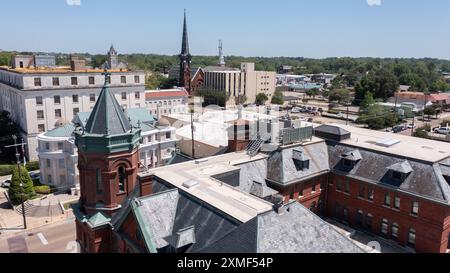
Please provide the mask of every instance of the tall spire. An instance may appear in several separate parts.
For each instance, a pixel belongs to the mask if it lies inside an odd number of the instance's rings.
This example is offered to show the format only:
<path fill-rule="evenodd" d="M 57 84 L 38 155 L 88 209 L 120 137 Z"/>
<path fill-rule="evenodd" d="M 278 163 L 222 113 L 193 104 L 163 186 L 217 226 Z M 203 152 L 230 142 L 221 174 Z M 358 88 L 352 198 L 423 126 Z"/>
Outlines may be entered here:
<path fill-rule="evenodd" d="M 179 54 L 180 64 L 180 68 L 179 85 L 180 87 L 184 87 L 190 94 L 191 90 L 191 64 L 192 56 L 190 55 L 189 48 L 188 38 L 187 25 L 186 10 L 184 10 L 184 22 L 183 31 L 182 50 L 180 56 Z"/>
<path fill-rule="evenodd" d="M 109 87 L 111 74 L 106 72 L 103 74 L 105 77 L 105 83 L 97 101 L 86 125 L 86 133 L 102 135 L 116 135 L 129 133 L 131 129 L 130 123 L 123 110 L 112 93 L 110 92 Z"/>
<path fill-rule="evenodd" d="M 184 11 L 184 19 L 183 32 L 182 49 L 181 54 L 186 56 L 190 55 L 189 48 L 188 33 L 187 26 L 186 9 Z"/>
<path fill-rule="evenodd" d="M 225 60 L 223 53 L 223 47 L 222 40 L 219 40 L 219 64 L 220 66 L 224 66 L 226 65 Z"/>

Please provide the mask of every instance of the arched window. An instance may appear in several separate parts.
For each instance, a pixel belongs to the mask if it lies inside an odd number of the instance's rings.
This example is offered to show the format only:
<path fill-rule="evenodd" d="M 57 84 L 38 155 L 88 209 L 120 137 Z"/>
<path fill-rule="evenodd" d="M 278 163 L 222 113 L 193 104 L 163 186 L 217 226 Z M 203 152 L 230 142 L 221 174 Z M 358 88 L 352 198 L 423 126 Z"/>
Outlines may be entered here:
<path fill-rule="evenodd" d="M 102 194 L 103 192 L 103 187 L 101 173 L 101 169 L 97 168 L 96 171 L 96 190 L 97 194 Z"/>
<path fill-rule="evenodd" d="M 119 175 L 119 193 L 121 193 L 125 192 L 126 186 L 126 179 L 125 168 L 123 167 L 119 167 L 118 173 Z"/>

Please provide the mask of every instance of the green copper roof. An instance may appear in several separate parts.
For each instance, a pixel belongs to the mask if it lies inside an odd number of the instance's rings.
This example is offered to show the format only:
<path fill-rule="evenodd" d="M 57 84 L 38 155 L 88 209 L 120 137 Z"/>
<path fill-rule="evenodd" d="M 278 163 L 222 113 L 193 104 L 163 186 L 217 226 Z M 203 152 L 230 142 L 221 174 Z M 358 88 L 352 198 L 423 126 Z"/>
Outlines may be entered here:
<path fill-rule="evenodd" d="M 91 226 L 95 228 L 96 227 L 102 226 L 106 224 L 110 223 L 111 219 L 111 218 L 106 217 L 105 215 L 99 212 L 89 218 L 88 222 Z"/>
<path fill-rule="evenodd" d="M 62 137 L 60 138 L 67 137 L 71 137 L 75 129 L 75 126 L 72 124 L 66 124 L 66 125 L 56 128 L 44 134 L 47 137 Z"/>
<path fill-rule="evenodd" d="M 114 94 L 109 91 L 109 84 L 105 84 L 99 96 L 99 98 L 89 118 L 85 129 L 86 133 L 102 135 L 115 135 L 128 133 L 131 129 L 130 123 L 124 112 L 124 111 L 115 98 Z M 106 78 L 110 77 L 106 73 Z"/>

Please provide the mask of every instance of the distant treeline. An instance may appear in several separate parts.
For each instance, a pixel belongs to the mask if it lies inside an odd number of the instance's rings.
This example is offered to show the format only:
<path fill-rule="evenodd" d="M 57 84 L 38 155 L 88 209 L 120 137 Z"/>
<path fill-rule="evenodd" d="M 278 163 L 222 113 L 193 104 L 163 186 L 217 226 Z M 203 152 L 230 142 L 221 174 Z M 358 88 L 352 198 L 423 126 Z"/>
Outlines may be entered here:
<path fill-rule="evenodd" d="M 292 66 L 294 74 L 327 73 L 338 74 L 343 82 L 348 86 L 359 88 L 371 85 L 370 79 L 380 77 L 380 82 L 387 78 L 391 85 L 410 85 L 412 90 L 433 92 L 450 90 L 450 86 L 444 81 L 441 72 L 450 72 L 450 60 L 426 58 L 421 59 L 391 58 L 353 58 L 347 57 L 339 58 L 311 59 L 299 57 L 252 57 L 226 56 L 227 66 L 239 68 L 242 62 L 255 62 L 257 70 L 276 71 L 279 66 L 284 65 Z M 129 64 L 131 68 L 160 73 L 166 72 L 172 67 L 178 64 L 178 56 L 173 56 L 150 54 L 128 54 L 119 56 L 121 61 Z M 218 61 L 218 56 L 193 56 L 192 67 L 216 65 Z M 77 56 L 90 58 L 92 67 L 99 67 L 106 61 L 106 55 L 92 55 L 83 52 Z M 10 57 L 17 52 L 0 52 L 0 65 L 9 65 Z M 69 54 L 52 53 L 57 56 L 57 64 L 62 65 L 69 65 Z M 377 92 L 373 92 L 376 98 L 380 96 Z M 391 94 L 383 94 L 383 98 Z M 371 87 L 376 90 L 376 85 Z M 19 54 L 26 54 L 26 51 Z"/>

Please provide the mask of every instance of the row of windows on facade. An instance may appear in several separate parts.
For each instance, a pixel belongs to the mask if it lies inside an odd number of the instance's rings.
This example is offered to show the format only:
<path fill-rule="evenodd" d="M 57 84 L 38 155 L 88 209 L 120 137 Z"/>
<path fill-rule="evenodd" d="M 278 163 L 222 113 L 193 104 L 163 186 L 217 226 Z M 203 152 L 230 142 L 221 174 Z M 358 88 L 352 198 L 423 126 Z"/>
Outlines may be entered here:
<path fill-rule="evenodd" d="M 389 230 L 389 220 L 384 218 L 381 221 L 380 232 L 384 237 L 393 239 L 397 240 L 400 228 L 399 223 L 393 222 Z M 355 222 L 356 226 L 364 228 L 371 232 L 372 232 L 374 216 L 369 212 L 364 218 L 364 213 L 362 210 L 358 210 L 355 215 Z M 349 222 L 349 209 L 345 206 L 340 205 L 342 204 L 336 203 L 335 206 L 335 217 L 339 219 L 348 224 Z M 408 233 L 408 244 L 414 247 L 416 239 L 416 230 L 412 228 L 409 228 Z"/>
<path fill-rule="evenodd" d="M 313 194 L 317 193 L 317 190 L 321 191 L 325 189 L 325 182 L 321 182 L 319 183 L 313 182 L 312 186 L 311 187 L 311 194 Z M 298 198 L 300 199 L 306 196 L 304 190 L 304 186 L 303 184 L 299 186 L 299 191 L 298 189 L 299 196 Z M 295 198 L 295 189 L 294 187 L 291 191 L 290 195 L 290 199 L 294 200 Z M 307 182 L 306 184 L 308 184 Z"/>
<path fill-rule="evenodd" d="M 37 77 L 35 78 L 34 79 L 34 86 L 37 87 L 41 87 L 42 85 L 42 78 Z M 55 86 L 60 86 L 60 78 L 58 77 L 53 77 L 52 80 L 52 85 Z M 78 85 L 78 77 L 71 77 L 71 85 L 76 86 Z M 94 85 L 96 84 L 95 77 L 91 77 L 88 77 L 88 81 L 89 85 Z M 126 84 L 127 82 L 127 80 L 126 76 L 121 76 L 121 84 Z M 134 83 L 140 83 L 140 78 L 139 76 L 135 76 L 134 79 Z"/>
<path fill-rule="evenodd" d="M 64 148 L 64 143 L 62 142 L 58 142 L 57 145 L 57 151 L 62 151 Z M 49 142 L 45 142 L 44 144 L 44 148 L 46 151 L 50 151 L 52 150 Z M 41 148 L 42 150 L 42 145 Z"/>
<path fill-rule="evenodd" d="M 66 184 L 66 176 L 64 175 L 60 175 L 59 178 L 59 184 L 63 185 Z M 47 175 L 47 183 L 49 184 L 53 184 L 53 180 L 52 177 L 53 179 L 52 175 L 48 174 L 50 175 Z"/>
<path fill-rule="evenodd" d="M 359 186 L 358 198 L 367 200 L 373 203 L 374 197 L 374 187 L 367 185 L 363 183 L 360 183 Z M 386 207 L 392 208 L 396 210 L 400 210 L 401 200 L 400 196 L 394 196 L 392 203 L 392 196 L 390 192 L 386 192 L 384 197 L 384 201 L 383 205 Z M 343 192 L 350 195 L 350 182 L 347 177 L 344 182 L 344 187 L 342 186 L 343 182 L 341 178 L 338 178 L 336 184 L 336 191 Z M 415 201 L 411 201 L 411 215 L 417 216 L 419 212 L 419 202 Z"/>
<path fill-rule="evenodd" d="M 180 99 L 176 100 L 160 101 L 155 101 L 151 102 L 153 101 L 146 102 L 146 104 L 151 104 L 149 105 L 153 104 L 162 106 L 162 105 L 166 106 L 169 105 L 169 106 L 173 104 L 182 103 L 182 100 Z"/>
<path fill-rule="evenodd" d="M 66 168 L 65 159 L 58 159 L 58 168 L 63 169 L 65 169 Z M 50 159 L 46 159 L 45 161 L 46 163 L 45 167 L 47 168 L 51 168 L 52 166 L 52 161 Z"/>
<path fill-rule="evenodd" d="M 36 99 L 36 105 L 39 106 L 43 106 L 43 97 L 41 96 L 37 96 Z M 57 95 L 53 97 L 54 103 L 55 104 L 61 104 L 61 96 L 60 96 Z M 79 95 L 72 95 L 72 103 L 79 103 Z M 91 94 L 89 96 L 91 104 L 96 102 L 96 96 L 95 94 Z M 127 100 L 127 92 L 122 92 L 121 95 L 121 99 L 123 100 Z M 141 96 L 140 92 L 135 92 L 135 99 L 139 99 L 142 97 Z"/>
<path fill-rule="evenodd" d="M 186 111 L 188 110 L 179 108 L 181 109 L 173 108 L 175 109 L 169 109 L 159 110 L 159 114 L 169 114 L 169 115 L 173 113 L 186 113 Z M 155 111 L 149 110 L 150 115 L 158 115 L 158 110 L 153 110 Z"/>

